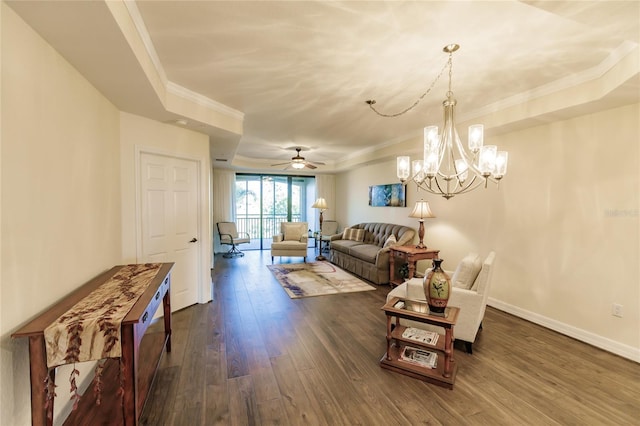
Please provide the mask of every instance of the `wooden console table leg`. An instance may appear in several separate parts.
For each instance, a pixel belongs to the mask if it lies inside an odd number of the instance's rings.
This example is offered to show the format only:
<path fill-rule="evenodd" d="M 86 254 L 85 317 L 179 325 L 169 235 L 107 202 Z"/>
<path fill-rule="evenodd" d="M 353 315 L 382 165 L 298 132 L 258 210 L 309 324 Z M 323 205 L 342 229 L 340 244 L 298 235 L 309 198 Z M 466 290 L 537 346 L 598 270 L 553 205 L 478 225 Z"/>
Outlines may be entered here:
<path fill-rule="evenodd" d="M 171 314 L 170 293 L 168 288 L 163 300 L 163 309 L 164 325 L 166 344 L 166 351 L 171 353 L 171 336 L 172 332 L 171 327 Z"/>
<path fill-rule="evenodd" d="M 55 369 L 52 369 L 50 374 L 47 367 L 46 348 L 43 334 L 29 337 L 30 380 L 31 382 L 31 409 L 32 425 L 36 426 L 53 425 L 53 399 L 51 399 L 48 408 L 46 404 L 48 395 L 45 389 L 46 380 L 48 375 L 52 386 L 55 382 Z"/>
<path fill-rule="evenodd" d="M 135 325 L 123 326 L 121 335 L 122 339 L 122 355 L 121 362 L 122 364 L 120 374 L 122 375 L 121 380 L 123 388 L 123 417 L 125 426 L 133 425 L 137 425 L 138 418 L 137 407 L 137 383 L 136 376 L 138 357 L 135 332 Z"/>

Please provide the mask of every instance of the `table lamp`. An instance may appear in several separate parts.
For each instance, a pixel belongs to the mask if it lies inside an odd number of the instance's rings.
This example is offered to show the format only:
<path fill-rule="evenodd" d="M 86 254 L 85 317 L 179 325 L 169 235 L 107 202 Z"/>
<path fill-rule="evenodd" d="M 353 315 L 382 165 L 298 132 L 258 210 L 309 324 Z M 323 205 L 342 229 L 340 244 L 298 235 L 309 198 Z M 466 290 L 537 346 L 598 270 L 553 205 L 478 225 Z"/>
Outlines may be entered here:
<path fill-rule="evenodd" d="M 421 200 L 417 201 L 412 212 L 410 213 L 409 217 L 419 218 L 419 244 L 415 247 L 422 249 L 428 248 L 424 245 L 423 240 L 425 232 L 424 227 L 424 218 L 434 218 L 436 217 L 432 212 L 427 201 Z"/>

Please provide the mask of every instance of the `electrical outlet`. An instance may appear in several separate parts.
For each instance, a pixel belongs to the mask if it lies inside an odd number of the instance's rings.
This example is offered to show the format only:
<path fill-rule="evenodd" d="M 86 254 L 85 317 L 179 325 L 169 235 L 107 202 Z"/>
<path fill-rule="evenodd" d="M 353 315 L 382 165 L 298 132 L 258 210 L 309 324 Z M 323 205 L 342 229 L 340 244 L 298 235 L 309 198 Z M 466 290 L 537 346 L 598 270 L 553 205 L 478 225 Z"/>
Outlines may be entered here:
<path fill-rule="evenodd" d="M 618 317 L 623 317 L 623 305 L 615 303 L 613 303 L 612 308 L 612 315 Z"/>

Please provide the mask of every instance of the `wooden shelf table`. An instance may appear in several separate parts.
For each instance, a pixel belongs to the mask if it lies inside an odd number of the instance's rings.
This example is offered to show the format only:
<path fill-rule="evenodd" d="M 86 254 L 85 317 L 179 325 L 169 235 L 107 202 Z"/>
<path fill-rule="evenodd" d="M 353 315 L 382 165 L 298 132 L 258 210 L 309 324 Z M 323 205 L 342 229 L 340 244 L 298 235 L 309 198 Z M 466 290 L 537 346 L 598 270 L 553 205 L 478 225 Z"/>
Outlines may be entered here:
<path fill-rule="evenodd" d="M 446 307 L 444 316 L 430 315 L 426 302 L 403 299 L 394 297 L 382 307 L 387 317 L 387 350 L 380 361 L 380 367 L 431 383 L 452 389 L 454 384 L 457 372 L 457 366 L 454 360 L 453 349 L 453 331 L 460 309 L 456 307 Z M 399 324 L 401 318 L 442 327 L 445 329 L 445 335 L 440 334 L 435 345 L 426 344 L 403 338 L 403 332 L 408 328 Z M 438 353 L 437 367 L 432 369 L 420 366 L 402 360 L 400 356 L 405 346 L 424 348 Z M 397 302 L 404 302 L 404 308 L 396 307 Z M 392 317 L 396 318 L 394 327 L 392 327 Z"/>

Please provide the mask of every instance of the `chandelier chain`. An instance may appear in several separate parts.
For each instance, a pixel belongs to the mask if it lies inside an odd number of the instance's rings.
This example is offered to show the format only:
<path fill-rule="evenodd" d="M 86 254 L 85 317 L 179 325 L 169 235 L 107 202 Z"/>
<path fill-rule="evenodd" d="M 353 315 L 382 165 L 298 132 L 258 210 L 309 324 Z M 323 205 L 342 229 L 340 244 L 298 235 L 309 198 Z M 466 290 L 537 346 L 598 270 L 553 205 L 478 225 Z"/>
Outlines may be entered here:
<path fill-rule="evenodd" d="M 375 100 L 367 100 L 366 102 L 373 111 L 378 115 L 382 117 L 388 118 L 392 118 L 397 117 L 406 113 L 416 107 L 428 93 L 432 90 L 435 85 L 439 80 L 448 66 L 449 70 L 449 93 L 451 90 L 451 83 L 452 53 L 450 53 L 448 62 L 442 68 L 439 73 L 428 88 L 412 105 L 399 112 L 392 114 L 386 114 L 379 111 L 373 106 L 376 102 Z"/>

